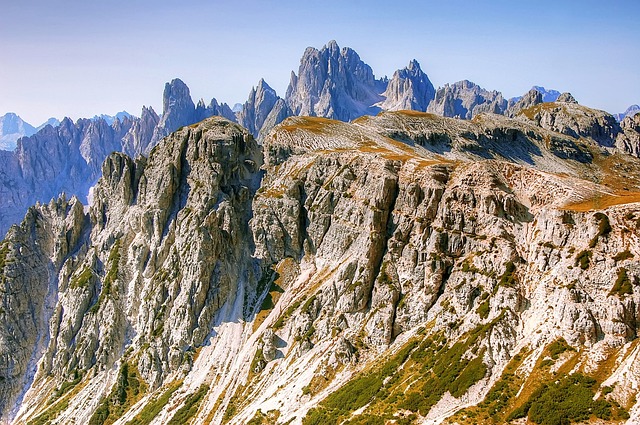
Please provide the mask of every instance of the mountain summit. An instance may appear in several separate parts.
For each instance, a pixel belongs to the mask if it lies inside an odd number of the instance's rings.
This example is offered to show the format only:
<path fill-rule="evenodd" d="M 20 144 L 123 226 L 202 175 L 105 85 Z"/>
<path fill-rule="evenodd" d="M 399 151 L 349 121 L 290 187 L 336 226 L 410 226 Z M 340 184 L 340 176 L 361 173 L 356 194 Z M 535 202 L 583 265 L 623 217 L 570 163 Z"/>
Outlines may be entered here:
<path fill-rule="evenodd" d="M 292 72 L 290 82 L 286 93 L 285 100 L 293 115 L 300 115 L 317 116 L 347 121 L 351 120 L 366 114 L 375 114 L 381 110 L 374 105 L 383 100 L 382 93 L 386 87 L 384 81 L 375 79 L 373 72 L 370 66 L 363 62 L 355 51 L 350 48 L 340 49 L 336 41 L 332 41 L 319 50 L 311 47 L 307 48 L 302 57 L 297 75 Z"/>

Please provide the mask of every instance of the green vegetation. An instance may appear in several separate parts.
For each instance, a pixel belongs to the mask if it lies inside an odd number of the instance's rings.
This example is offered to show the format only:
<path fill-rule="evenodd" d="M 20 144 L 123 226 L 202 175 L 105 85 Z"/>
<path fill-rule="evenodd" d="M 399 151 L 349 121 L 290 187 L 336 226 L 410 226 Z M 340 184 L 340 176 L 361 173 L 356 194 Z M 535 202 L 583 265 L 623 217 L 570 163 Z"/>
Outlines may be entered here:
<path fill-rule="evenodd" d="M 209 385 L 204 384 L 194 393 L 189 395 L 185 401 L 183 406 L 179 409 L 167 424 L 168 425 L 181 425 L 185 424 L 196 414 L 201 403 L 209 390 Z"/>
<path fill-rule="evenodd" d="M 69 285 L 71 289 L 84 288 L 89 286 L 94 276 L 93 272 L 90 268 L 85 266 L 80 274 L 73 277 Z"/>
<path fill-rule="evenodd" d="M 583 250 L 576 256 L 576 260 L 575 265 L 577 266 L 579 265 L 582 270 L 584 270 L 588 269 L 590 265 L 590 261 L 592 256 L 592 252 L 588 250 Z"/>
<path fill-rule="evenodd" d="M 259 408 L 253 417 L 250 421 L 245 424 L 248 425 L 271 425 L 276 423 L 280 415 L 280 410 L 270 410 L 265 415 Z"/>
<path fill-rule="evenodd" d="M 615 283 L 609 294 L 610 295 L 618 295 L 622 296 L 624 295 L 633 294 L 633 289 L 631 281 L 628 276 L 626 268 L 620 268 L 618 271 L 618 275 Z"/>
<path fill-rule="evenodd" d="M 410 424 L 416 417 L 416 413 L 425 416 L 447 391 L 455 397 L 460 397 L 466 393 L 470 387 L 483 378 L 487 372 L 487 368 L 483 361 L 485 350 L 481 346 L 481 341 L 498 320 L 502 320 L 503 313 L 497 319 L 466 334 L 457 342 L 450 347 L 443 334 L 439 333 L 418 339 L 420 335 L 409 342 L 387 361 L 357 375 L 339 389 L 328 396 L 315 408 L 310 410 L 303 420 L 303 425 L 327 424 L 340 423 L 346 420 L 345 424 L 384 424 L 390 420 Z M 365 407 L 363 413 L 351 418 L 352 412 Z M 398 411 L 405 411 L 407 417 L 395 416 Z"/>
<path fill-rule="evenodd" d="M 489 300 L 487 299 L 479 305 L 476 311 L 482 319 L 486 319 L 490 313 L 490 309 Z"/>
<path fill-rule="evenodd" d="M 170 385 L 161 395 L 148 402 L 140 413 L 127 423 L 127 425 L 148 425 L 158 414 L 168 402 L 174 392 L 182 385 L 182 381 L 176 381 Z"/>
<path fill-rule="evenodd" d="M 587 421 L 593 416 L 600 419 L 609 420 L 613 418 L 623 418 L 626 412 L 604 399 L 592 400 L 595 394 L 596 380 L 578 373 L 567 376 L 564 376 L 553 382 L 544 384 L 537 389 L 522 406 L 517 409 L 509 416 L 508 420 L 526 417 L 531 421 L 537 424 L 548 425 L 563 425 L 575 422 Z"/>
<path fill-rule="evenodd" d="M 606 237 L 612 230 L 608 216 L 602 213 L 598 212 L 598 213 L 594 214 L 594 218 L 598 221 L 598 231 L 594 237 L 590 242 L 589 247 L 594 248 L 597 244 L 600 237 Z"/>
<path fill-rule="evenodd" d="M 121 366 L 119 371 L 117 380 L 109 395 L 103 399 L 89 421 L 89 425 L 108 425 L 113 423 L 119 418 L 145 394 L 147 386 L 139 375 L 136 367 L 125 362 Z"/>
<path fill-rule="evenodd" d="M 623 261 L 627 259 L 633 258 L 634 256 L 627 248 L 626 250 L 619 253 L 614 256 L 613 258 L 616 262 Z"/>
<path fill-rule="evenodd" d="M 89 309 L 89 313 L 96 313 L 99 309 L 106 297 L 112 295 L 112 285 L 116 281 L 119 268 L 119 262 L 121 257 L 120 252 L 120 240 L 116 240 L 110 252 L 107 263 L 109 268 L 105 276 L 99 297 L 95 304 Z"/>
<path fill-rule="evenodd" d="M 548 345 L 546 349 L 548 354 L 553 360 L 557 360 L 561 354 L 567 351 L 575 351 L 574 347 L 569 346 L 563 338 L 561 338 Z"/>
<path fill-rule="evenodd" d="M 516 283 L 517 283 L 514 275 L 515 269 L 515 265 L 512 260 L 505 264 L 505 270 L 500 278 L 499 282 L 499 286 L 511 287 L 515 287 Z"/>
<path fill-rule="evenodd" d="M 51 423 L 61 412 L 67 409 L 69 402 L 68 398 L 66 398 L 48 408 L 45 411 L 35 418 L 27 423 L 27 425 L 43 425 Z"/>
<path fill-rule="evenodd" d="M 62 396 L 77 385 L 81 381 L 83 377 L 81 373 L 80 374 L 76 368 L 73 373 L 73 378 L 71 381 L 67 381 L 61 384 L 61 386 L 55 391 L 50 400 L 49 403 L 51 403 Z"/>
<path fill-rule="evenodd" d="M 9 251 L 9 246 L 8 242 L 2 242 L 0 245 L 0 284 L 3 284 L 5 281 L 5 267 L 9 262 L 7 258 Z"/>
<path fill-rule="evenodd" d="M 301 300 L 298 300 L 287 308 L 283 315 L 279 317 L 275 323 L 274 322 L 273 329 L 276 330 L 281 329 L 284 325 L 284 323 L 293 313 L 301 304 Z"/>

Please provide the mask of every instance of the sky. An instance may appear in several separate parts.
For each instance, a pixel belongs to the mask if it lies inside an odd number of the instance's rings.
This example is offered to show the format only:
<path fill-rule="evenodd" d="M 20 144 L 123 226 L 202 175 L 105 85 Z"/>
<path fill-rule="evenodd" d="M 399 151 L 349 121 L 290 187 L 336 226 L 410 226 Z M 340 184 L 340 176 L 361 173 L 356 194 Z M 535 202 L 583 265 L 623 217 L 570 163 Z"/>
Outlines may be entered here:
<path fill-rule="evenodd" d="M 376 77 L 391 76 L 395 70 L 407 66 L 411 59 L 416 59 L 436 87 L 466 78 L 489 90 L 500 90 L 506 98 L 521 95 L 535 85 L 571 92 L 581 104 L 615 113 L 624 111 L 630 104 L 640 104 L 640 1 L 488 0 L 325 1 L 254 0 L 216 1 L 115 0 L 98 2 L 83 0 L 0 0 L 0 115 L 13 111 L 35 126 L 50 117 L 75 119 L 125 110 L 138 116 L 143 105 L 151 106 L 161 114 L 163 85 L 174 78 L 180 78 L 189 86 L 193 99 L 217 100 L 231 104 L 245 102 L 250 90 L 262 77 L 283 97 L 292 71 L 298 71 L 300 58 L 308 45 L 318 48 L 335 39 L 341 47 L 352 47 L 373 70 Z"/>

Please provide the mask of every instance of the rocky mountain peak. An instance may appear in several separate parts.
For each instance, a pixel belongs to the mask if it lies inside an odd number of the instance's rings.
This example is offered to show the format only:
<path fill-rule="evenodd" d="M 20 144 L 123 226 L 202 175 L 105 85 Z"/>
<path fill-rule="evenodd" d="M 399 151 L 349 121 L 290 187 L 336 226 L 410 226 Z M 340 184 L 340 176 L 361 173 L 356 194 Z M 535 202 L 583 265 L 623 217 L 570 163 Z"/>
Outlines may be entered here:
<path fill-rule="evenodd" d="M 538 104 L 543 103 L 543 95 L 538 89 L 534 87 L 528 92 L 524 96 L 520 97 L 517 101 L 510 100 L 505 114 L 510 117 L 514 117 L 522 110 Z"/>
<path fill-rule="evenodd" d="M 467 80 L 463 80 L 452 84 L 445 84 L 445 86 L 438 89 L 434 98 L 426 111 L 447 117 L 455 117 L 465 119 L 470 119 L 479 113 L 483 113 L 503 114 L 506 109 L 508 104 L 499 91 L 489 91 L 482 88 L 476 84 Z"/>
<path fill-rule="evenodd" d="M 11 150 L 15 149 L 17 140 L 22 137 L 34 134 L 36 130 L 33 126 L 23 120 L 15 113 L 8 113 L 0 117 L 0 150 Z"/>
<path fill-rule="evenodd" d="M 252 87 L 247 100 L 244 104 L 242 110 L 237 114 L 238 122 L 246 128 L 257 138 L 267 118 L 277 101 L 280 99 L 274 90 L 268 85 L 264 79 L 260 79 L 256 87 Z"/>
<path fill-rule="evenodd" d="M 568 92 L 564 92 L 557 98 L 556 102 L 569 103 L 574 104 L 578 104 L 577 100 L 574 98 L 572 94 Z"/>
<path fill-rule="evenodd" d="M 623 121 L 626 117 L 632 117 L 639 113 L 640 113 L 640 106 L 635 104 L 628 107 L 625 112 L 622 113 L 614 114 L 614 116 L 619 122 Z"/>
<path fill-rule="evenodd" d="M 290 83 L 285 96 L 286 103 L 294 115 L 322 116 L 347 121 L 369 113 L 375 113 L 380 109 L 373 105 L 382 100 L 380 94 L 384 89 L 384 84 L 375 79 L 372 69 L 360 59 L 359 55 L 353 50 L 349 48 L 340 49 L 336 42 L 332 41 L 319 50 L 312 47 L 306 49 L 300 63 L 298 74 L 292 73 Z"/>
<path fill-rule="evenodd" d="M 425 111 L 435 95 L 435 90 L 433 85 L 426 74 L 422 70 L 417 60 L 413 59 L 406 68 L 396 71 L 389 82 L 383 95 L 385 99 L 380 105 L 383 110 L 412 110 Z"/>

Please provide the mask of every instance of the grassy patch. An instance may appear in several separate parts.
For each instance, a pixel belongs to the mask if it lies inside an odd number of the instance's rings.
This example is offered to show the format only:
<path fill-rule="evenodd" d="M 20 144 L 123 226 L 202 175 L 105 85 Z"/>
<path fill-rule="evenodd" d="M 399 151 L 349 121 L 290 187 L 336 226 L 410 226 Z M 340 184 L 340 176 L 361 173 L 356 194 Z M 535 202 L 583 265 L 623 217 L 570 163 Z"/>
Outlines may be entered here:
<path fill-rule="evenodd" d="M 89 421 L 88 425 L 108 425 L 113 423 L 119 418 L 144 395 L 147 389 L 146 385 L 140 376 L 136 367 L 125 362 L 121 365 L 116 383 L 107 397 L 103 399 Z"/>
<path fill-rule="evenodd" d="M 301 304 L 301 303 L 300 299 L 287 308 L 283 315 L 279 317 L 275 323 L 274 322 L 273 329 L 276 330 L 281 329 L 284 325 L 285 322 Z"/>
<path fill-rule="evenodd" d="M 189 395 L 185 401 L 183 406 L 179 409 L 167 424 L 168 425 L 181 425 L 185 424 L 196 414 L 201 403 L 209 390 L 209 385 L 204 384 L 194 393 Z"/>
<path fill-rule="evenodd" d="M 569 346 L 563 338 L 560 338 L 547 346 L 546 351 L 553 360 L 557 360 L 561 354 L 567 351 L 575 351 L 574 347 Z"/>
<path fill-rule="evenodd" d="M 42 413 L 32 420 L 27 423 L 27 425 L 43 425 L 48 424 L 55 420 L 60 413 L 67 409 L 69 402 L 70 401 L 66 398 L 47 409 Z"/>
<path fill-rule="evenodd" d="M 624 414 L 621 409 L 613 406 L 609 401 L 602 399 L 592 400 L 595 394 L 596 380 L 578 373 L 561 377 L 561 378 L 551 383 L 545 384 L 538 388 L 524 404 L 510 415 L 509 420 L 526 417 L 533 423 L 545 425 L 562 425 L 574 422 L 588 421 L 593 417 L 606 420 L 621 418 Z"/>
<path fill-rule="evenodd" d="M 621 252 L 615 255 L 613 258 L 616 262 L 623 261 L 634 257 L 634 256 L 628 249 L 626 250 Z"/>
<path fill-rule="evenodd" d="M 277 423 L 277 421 L 280 415 L 280 410 L 269 410 L 266 414 L 261 411 L 261 409 L 258 409 L 253 418 L 245 425 L 269 425 Z"/>
<path fill-rule="evenodd" d="M 592 256 L 592 252 L 588 250 L 582 250 L 576 257 L 575 266 L 579 265 L 582 270 L 584 270 L 588 269 L 590 265 L 590 261 Z"/>
<path fill-rule="evenodd" d="M 633 289 L 631 281 L 628 276 L 626 268 L 620 268 L 617 273 L 618 275 L 615 283 L 609 294 L 610 295 L 620 295 L 620 296 L 633 294 Z"/>
<path fill-rule="evenodd" d="M 476 311 L 482 319 L 486 319 L 490 313 L 490 309 L 489 300 L 487 299 L 479 305 Z"/>
<path fill-rule="evenodd" d="M 466 334 L 455 344 L 449 346 L 443 334 L 439 333 L 425 337 L 417 337 L 409 342 L 399 351 L 389 359 L 368 370 L 357 375 L 341 388 L 331 394 L 315 408 L 310 410 L 303 420 L 304 425 L 340 423 L 348 418 L 350 424 L 383 423 L 390 421 L 403 420 L 395 423 L 409 423 L 416 418 L 416 413 L 425 416 L 447 391 L 455 397 L 459 397 L 466 393 L 471 386 L 483 378 L 487 372 L 487 368 L 483 361 L 484 352 L 479 343 L 496 322 L 501 319 L 502 315 L 491 323 L 481 326 Z M 362 414 L 351 417 L 352 412 L 364 408 Z M 407 413 L 405 418 L 396 416 L 399 411 Z"/>
<path fill-rule="evenodd" d="M 127 423 L 127 425 L 148 425 L 158 414 L 168 402 L 174 392 L 182 385 L 182 381 L 176 381 L 170 385 L 162 394 L 148 402 L 140 413 Z"/>
<path fill-rule="evenodd" d="M 81 273 L 73 277 L 69 285 L 71 289 L 84 288 L 89 286 L 94 276 L 93 271 L 88 267 L 84 267 Z"/>
<path fill-rule="evenodd" d="M 515 269 L 515 265 L 512 260 L 505 264 L 505 271 L 501 276 L 499 282 L 499 286 L 510 287 L 515 287 L 517 282 L 514 275 Z"/>

